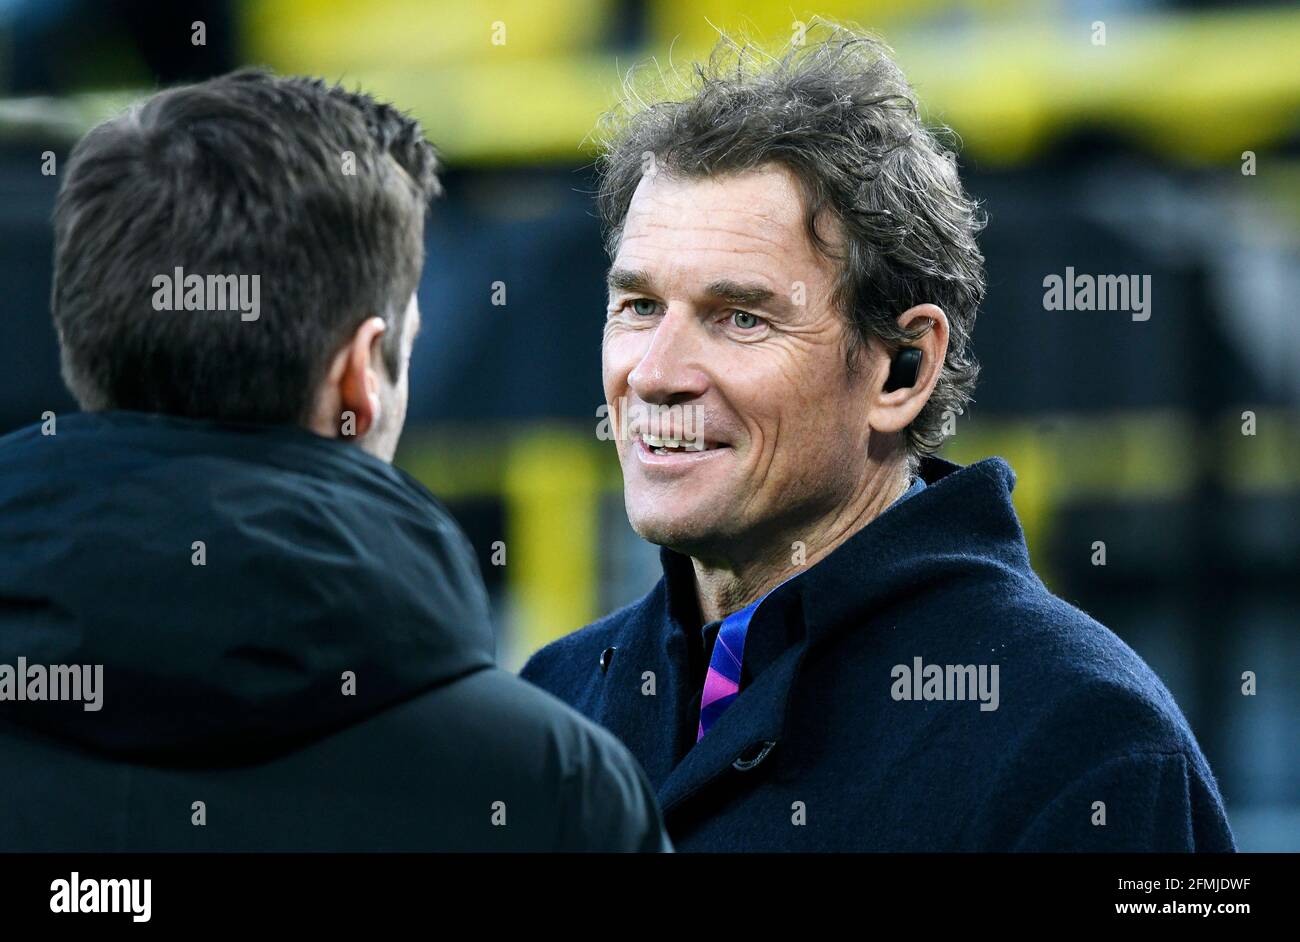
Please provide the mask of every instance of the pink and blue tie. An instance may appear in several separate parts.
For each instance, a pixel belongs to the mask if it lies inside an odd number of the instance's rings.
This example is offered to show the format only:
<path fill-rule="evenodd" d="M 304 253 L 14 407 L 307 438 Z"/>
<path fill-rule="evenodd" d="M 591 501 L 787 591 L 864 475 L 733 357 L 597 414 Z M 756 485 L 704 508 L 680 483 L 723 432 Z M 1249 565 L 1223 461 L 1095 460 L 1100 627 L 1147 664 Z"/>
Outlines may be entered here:
<path fill-rule="evenodd" d="M 742 661 L 745 641 L 750 621 L 761 599 L 725 618 L 720 627 L 714 644 L 701 698 L 700 714 L 697 738 L 698 742 L 739 694 Z"/>

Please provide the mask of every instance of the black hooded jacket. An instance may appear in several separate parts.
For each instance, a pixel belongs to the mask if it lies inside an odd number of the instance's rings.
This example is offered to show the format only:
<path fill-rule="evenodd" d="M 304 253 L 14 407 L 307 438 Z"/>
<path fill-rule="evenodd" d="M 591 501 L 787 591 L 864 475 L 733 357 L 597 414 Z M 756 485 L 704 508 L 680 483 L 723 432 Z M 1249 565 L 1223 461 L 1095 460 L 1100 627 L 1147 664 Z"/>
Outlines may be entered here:
<path fill-rule="evenodd" d="M 495 667 L 486 595 L 469 543 L 440 504 L 418 482 L 349 443 L 326 440 L 299 429 L 224 425 L 119 411 L 61 417 L 52 436 L 35 425 L 0 439 L 0 757 L 6 814 L 0 817 L 0 851 L 303 850 L 664 850 L 660 817 L 644 774 L 619 742 L 551 697 Z M 79 693 L 68 666 L 83 666 Z"/>

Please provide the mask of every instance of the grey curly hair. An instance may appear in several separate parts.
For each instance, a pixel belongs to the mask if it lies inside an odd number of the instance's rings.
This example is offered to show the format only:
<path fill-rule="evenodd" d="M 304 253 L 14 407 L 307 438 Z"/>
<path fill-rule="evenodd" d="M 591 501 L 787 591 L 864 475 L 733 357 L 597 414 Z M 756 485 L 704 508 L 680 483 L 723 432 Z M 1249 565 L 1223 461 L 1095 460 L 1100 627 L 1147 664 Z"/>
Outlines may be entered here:
<path fill-rule="evenodd" d="M 975 237 L 986 223 L 976 203 L 965 195 L 957 173 L 955 154 L 940 143 L 956 137 L 944 126 L 928 129 L 921 120 L 915 95 L 885 43 L 855 28 L 820 22 L 805 41 L 772 58 L 724 36 L 707 63 L 692 66 L 684 97 L 663 89 L 648 98 L 636 86 L 635 74 L 625 83 L 624 100 L 602 119 L 597 202 L 611 259 L 616 254 L 631 199 L 652 154 L 657 170 L 689 178 L 741 172 L 770 164 L 782 165 L 796 176 L 804 196 L 807 232 L 814 247 L 839 265 L 834 301 L 849 319 L 847 362 L 852 371 L 866 340 L 874 335 L 890 352 L 921 335 L 897 326 L 900 313 L 926 301 L 940 306 L 948 317 L 950 336 L 946 358 L 932 396 L 906 432 L 908 465 L 941 446 L 946 413 L 961 414 L 970 400 L 979 370 L 971 349 L 971 332 L 985 291 L 984 262 Z M 828 238 L 817 224 L 826 215 L 837 224 L 839 238 Z"/>

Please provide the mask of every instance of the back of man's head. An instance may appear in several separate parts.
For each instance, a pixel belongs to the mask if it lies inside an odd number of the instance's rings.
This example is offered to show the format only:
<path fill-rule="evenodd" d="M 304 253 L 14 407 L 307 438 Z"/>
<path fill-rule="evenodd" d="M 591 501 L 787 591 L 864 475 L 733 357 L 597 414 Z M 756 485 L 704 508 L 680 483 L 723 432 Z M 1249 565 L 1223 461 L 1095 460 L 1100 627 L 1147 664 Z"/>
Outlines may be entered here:
<path fill-rule="evenodd" d="M 439 192 L 436 155 L 416 123 L 389 106 L 316 80 L 248 70 L 157 94 L 89 132 L 72 152 L 55 211 L 55 263 L 52 309 L 61 344 L 64 379 L 83 409 L 123 409 L 226 421 L 308 425 L 333 356 L 368 318 L 383 318 L 380 360 L 392 381 L 403 372 L 403 323 L 423 264 L 423 225 L 426 203 Z"/>

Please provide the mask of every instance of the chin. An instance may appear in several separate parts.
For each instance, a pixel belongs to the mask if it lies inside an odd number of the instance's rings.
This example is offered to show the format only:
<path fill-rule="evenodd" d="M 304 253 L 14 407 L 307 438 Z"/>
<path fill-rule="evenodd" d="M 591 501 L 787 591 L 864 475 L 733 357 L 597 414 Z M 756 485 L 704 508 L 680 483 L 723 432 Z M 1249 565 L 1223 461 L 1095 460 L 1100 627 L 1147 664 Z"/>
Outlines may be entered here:
<path fill-rule="evenodd" d="M 640 537 L 648 542 L 690 555 L 695 551 L 716 541 L 720 528 L 717 521 L 692 513 L 681 513 L 665 514 L 650 512 L 634 513 L 629 511 L 629 520 L 634 530 Z"/>

